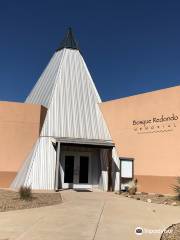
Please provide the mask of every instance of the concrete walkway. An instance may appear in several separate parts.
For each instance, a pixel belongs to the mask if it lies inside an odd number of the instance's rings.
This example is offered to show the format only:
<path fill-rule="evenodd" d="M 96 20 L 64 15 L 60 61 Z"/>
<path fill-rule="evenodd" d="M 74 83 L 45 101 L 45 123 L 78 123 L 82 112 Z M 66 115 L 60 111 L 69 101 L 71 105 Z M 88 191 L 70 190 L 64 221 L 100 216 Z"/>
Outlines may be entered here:
<path fill-rule="evenodd" d="M 69 191 L 62 191 L 63 203 L 59 205 L 34 209 L 22 210 L 0 213 L 0 240 L 53 240 L 119 240 L 150 239 L 152 240 L 160 238 L 160 234 L 150 234 L 146 233 L 140 236 L 136 236 L 134 232 L 135 228 L 139 226 L 145 229 L 156 230 L 165 228 L 173 223 L 180 222 L 180 207 L 176 207 L 152 204 L 139 201 L 118 196 L 113 193 L 92 192 L 76 192 L 68 190 Z"/>

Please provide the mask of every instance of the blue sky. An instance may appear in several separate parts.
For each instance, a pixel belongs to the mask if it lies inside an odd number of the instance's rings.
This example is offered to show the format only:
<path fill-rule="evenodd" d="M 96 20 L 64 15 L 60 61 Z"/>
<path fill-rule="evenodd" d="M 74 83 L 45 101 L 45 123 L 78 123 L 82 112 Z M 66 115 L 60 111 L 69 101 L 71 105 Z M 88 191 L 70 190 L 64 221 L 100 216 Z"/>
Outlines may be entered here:
<path fill-rule="evenodd" d="M 172 0 L 167 1 L 151 0 L 102 1 L 93 0 L 89 1 L 37 0 L 26 1 L 18 0 L 1 0 L 0 6 L 0 101 L 24 101 L 26 97 L 32 88 L 52 56 L 65 34 L 67 27 L 72 26 L 83 55 L 100 95 L 103 100 L 109 100 L 177 85 L 180 83 L 180 1 Z"/>

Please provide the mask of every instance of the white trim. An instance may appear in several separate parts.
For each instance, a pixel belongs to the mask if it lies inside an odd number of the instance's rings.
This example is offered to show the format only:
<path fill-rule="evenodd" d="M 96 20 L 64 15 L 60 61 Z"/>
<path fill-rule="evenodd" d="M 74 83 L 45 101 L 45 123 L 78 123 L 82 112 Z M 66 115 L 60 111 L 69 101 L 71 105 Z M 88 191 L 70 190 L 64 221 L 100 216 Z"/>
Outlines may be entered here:
<path fill-rule="evenodd" d="M 91 145 L 101 146 L 114 147 L 114 142 L 113 144 L 112 140 L 106 140 L 92 139 L 76 138 L 54 138 L 56 141 L 57 142 L 72 144 L 76 144 Z"/>
<path fill-rule="evenodd" d="M 62 188 L 65 189 L 69 188 L 78 189 L 91 189 L 92 187 L 92 165 L 91 160 L 92 160 L 90 152 L 82 152 L 64 151 L 66 152 L 62 152 L 60 160 L 60 169 Z M 73 179 L 74 177 L 74 182 L 72 183 L 64 183 L 64 178 L 65 160 L 65 156 L 74 156 L 74 174 Z M 89 158 L 88 175 L 88 183 L 79 183 L 79 178 L 80 160 L 80 156 L 88 156 Z"/>

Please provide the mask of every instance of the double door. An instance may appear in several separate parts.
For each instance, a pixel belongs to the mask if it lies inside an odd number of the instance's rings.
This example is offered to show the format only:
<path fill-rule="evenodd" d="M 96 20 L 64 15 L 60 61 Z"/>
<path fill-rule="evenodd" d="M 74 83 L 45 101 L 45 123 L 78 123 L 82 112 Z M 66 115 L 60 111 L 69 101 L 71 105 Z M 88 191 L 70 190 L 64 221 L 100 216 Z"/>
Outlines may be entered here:
<path fill-rule="evenodd" d="M 81 189 L 90 188 L 92 187 L 91 180 L 91 162 L 90 153 L 86 152 L 64 152 L 62 155 L 62 174 L 61 172 L 62 178 L 62 184 L 63 188 L 74 188 Z"/>

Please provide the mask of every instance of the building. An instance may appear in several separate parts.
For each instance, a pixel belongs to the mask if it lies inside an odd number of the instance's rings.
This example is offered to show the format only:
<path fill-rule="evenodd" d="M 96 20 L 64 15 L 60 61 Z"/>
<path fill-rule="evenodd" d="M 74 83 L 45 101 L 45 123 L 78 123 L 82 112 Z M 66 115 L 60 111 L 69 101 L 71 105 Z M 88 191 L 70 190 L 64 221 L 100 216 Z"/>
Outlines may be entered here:
<path fill-rule="evenodd" d="M 133 177 L 138 179 L 138 191 L 173 194 L 172 185 L 176 183 L 176 177 L 180 175 L 179 157 L 180 153 L 179 141 L 180 137 L 179 117 L 180 105 L 180 87 L 175 87 L 138 95 L 102 103 L 91 76 L 85 63 L 71 29 L 69 29 L 67 34 L 60 46 L 56 51 L 24 103 L 0 102 L 0 133 L 2 137 L 0 141 L 0 187 L 9 187 L 17 189 L 21 186 L 30 186 L 34 189 L 55 190 L 67 188 L 84 189 L 100 189 L 106 191 L 117 191 Z"/>
<path fill-rule="evenodd" d="M 18 188 L 23 185 L 32 187 L 32 189 L 57 190 L 61 188 L 92 188 L 90 189 L 99 188 L 106 191 L 109 190 L 118 189 L 119 181 L 117 167 L 119 163 L 110 134 L 103 117 L 98 104 L 102 102 L 85 63 L 71 29 L 70 28 L 65 38 L 54 54 L 49 63 L 27 98 L 24 104 L 37 104 L 46 108 L 47 112 L 39 135 L 30 152 L 27 156 L 11 185 L 12 188 Z"/>
<path fill-rule="evenodd" d="M 114 142 L 120 157 L 130 158 L 134 158 L 134 174 L 138 181 L 138 191 L 154 193 L 167 193 L 174 194 L 173 185 L 178 183 L 176 181 L 177 176 L 180 176 L 180 86 L 174 87 L 146 93 L 102 103 L 100 107 L 102 111 Z"/>
<path fill-rule="evenodd" d="M 41 131 L 42 126 L 46 112 L 46 109 L 40 105 L 19 103 L 13 102 L 0 102 L 0 136 L 1 134 L 0 143 L 0 186 L 5 188 L 9 187 L 27 156 L 27 155 L 31 150 Z"/>

